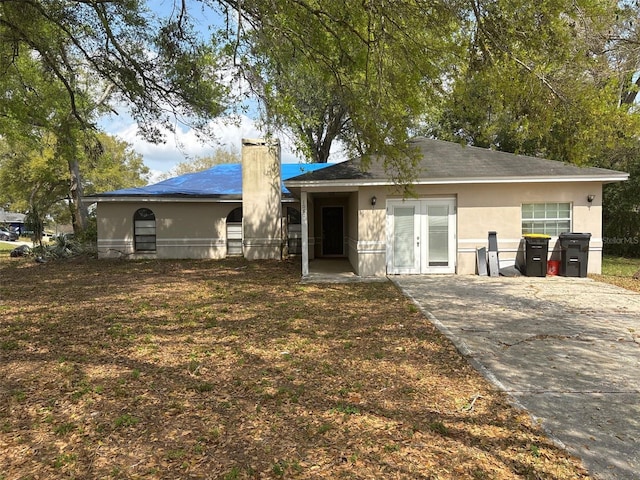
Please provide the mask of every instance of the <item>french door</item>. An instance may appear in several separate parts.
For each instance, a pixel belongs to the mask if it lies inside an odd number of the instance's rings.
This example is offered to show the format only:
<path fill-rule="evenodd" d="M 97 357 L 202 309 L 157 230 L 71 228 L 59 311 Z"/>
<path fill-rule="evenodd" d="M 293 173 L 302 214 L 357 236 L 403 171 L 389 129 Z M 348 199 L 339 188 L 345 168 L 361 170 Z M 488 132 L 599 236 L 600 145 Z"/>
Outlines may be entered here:
<path fill-rule="evenodd" d="M 446 199 L 400 200 L 390 200 L 387 204 L 387 270 L 389 274 L 455 273 L 456 245 L 456 216 L 455 199 L 451 198 Z"/>

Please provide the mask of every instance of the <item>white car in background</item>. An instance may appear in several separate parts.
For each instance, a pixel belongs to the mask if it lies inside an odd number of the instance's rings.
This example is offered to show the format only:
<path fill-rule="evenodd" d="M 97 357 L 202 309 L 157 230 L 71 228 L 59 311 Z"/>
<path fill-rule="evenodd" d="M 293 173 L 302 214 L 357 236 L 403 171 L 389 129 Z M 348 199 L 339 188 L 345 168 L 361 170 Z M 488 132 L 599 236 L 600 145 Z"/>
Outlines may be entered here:
<path fill-rule="evenodd" d="M 16 241 L 19 237 L 20 236 L 16 232 L 5 227 L 0 227 L 0 240 L 7 241 Z"/>

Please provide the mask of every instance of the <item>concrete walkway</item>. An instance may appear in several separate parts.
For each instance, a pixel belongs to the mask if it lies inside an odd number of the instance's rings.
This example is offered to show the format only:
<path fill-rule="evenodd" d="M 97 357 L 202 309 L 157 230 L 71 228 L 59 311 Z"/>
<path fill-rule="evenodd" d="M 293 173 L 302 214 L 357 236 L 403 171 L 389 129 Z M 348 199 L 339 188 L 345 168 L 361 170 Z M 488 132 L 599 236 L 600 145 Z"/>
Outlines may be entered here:
<path fill-rule="evenodd" d="M 386 277 L 361 277 L 355 274 L 349 260 L 344 258 L 327 259 L 323 258 L 310 261 L 309 266 L 309 275 L 301 279 L 301 283 L 347 283 L 370 282 L 384 282 L 388 281 Z"/>
<path fill-rule="evenodd" d="M 547 432 L 570 452 L 581 458 L 592 476 L 599 479 L 640 479 L 640 294 L 588 279 L 555 277 L 539 278 L 496 278 L 472 276 L 392 276 L 391 278 L 456 345 L 461 352 L 493 383 L 510 394 L 516 403 L 525 408 L 540 421 Z"/>

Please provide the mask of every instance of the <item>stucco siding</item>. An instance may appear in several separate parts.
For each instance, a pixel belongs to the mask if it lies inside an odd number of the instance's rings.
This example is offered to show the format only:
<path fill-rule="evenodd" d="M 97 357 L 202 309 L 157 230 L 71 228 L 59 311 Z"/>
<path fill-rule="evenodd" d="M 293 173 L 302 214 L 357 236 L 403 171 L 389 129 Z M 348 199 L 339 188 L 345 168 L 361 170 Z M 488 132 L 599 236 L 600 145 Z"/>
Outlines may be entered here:
<path fill-rule="evenodd" d="M 457 206 L 456 244 L 457 250 L 456 273 L 461 274 L 476 274 L 476 248 L 488 246 L 488 231 L 496 231 L 501 261 L 506 264 L 515 261 L 518 251 L 522 249 L 522 203 L 535 203 L 568 202 L 572 205 L 572 231 L 591 233 L 588 267 L 589 274 L 601 272 L 602 252 L 602 188 L 600 182 L 576 182 L 572 183 L 486 184 L 418 186 L 414 189 L 418 198 L 456 198 Z M 360 189 L 358 228 L 358 263 L 362 272 L 377 275 L 386 270 L 386 255 L 365 255 L 364 251 L 369 247 L 386 244 L 385 207 L 387 199 L 403 199 L 390 189 L 370 187 Z M 557 242 L 557 237 L 553 237 L 549 244 L 550 258 L 560 259 L 560 246 Z M 377 198 L 376 207 L 372 208 L 369 201 L 373 195 Z M 594 201 L 589 205 L 587 195 L 595 195 Z"/>
<path fill-rule="evenodd" d="M 592 234 L 588 267 L 589 273 L 599 273 L 601 268 L 602 242 L 602 233 L 601 185 L 592 183 L 570 183 L 566 184 L 517 184 L 495 185 L 475 185 L 461 186 L 457 192 L 458 204 L 458 273 L 465 274 L 475 273 L 476 249 L 487 245 L 488 231 L 496 231 L 501 262 L 508 263 L 516 260 L 517 253 L 522 250 L 522 203 L 533 203 L 569 202 L 572 206 L 572 215 L 571 230 L 575 232 L 587 232 Z M 557 237 L 552 237 L 549 244 L 549 255 L 559 259 L 560 253 Z M 596 199 L 590 207 L 586 199 L 589 194 L 596 194 Z"/>
<path fill-rule="evenodd" d="M 358 212 L 357 225 L 358 233 L 356 242 L 357 262 L 359 274 L 364 277 L 375 276 L 384 276 L 386 272 L 386 229 L 385 190 L 378 188 L 362 188 L 358 196 Z M 372 205 L 372 197 L 376 198 L 375 205 Z"/>
<path fill-rule="evenodd" d="M 241 203 L 153 202 L 125 203 L 116 202 L 112 203 L 99 203 L 98 208 L 98 253 L 101 258 L 109 258 L 125 256 L 148 258 L 224 258 L 226 254 L 226 217 L 235 208 L 239 207 Z M 138 208 L 150 208 L 156 217 L 156 253 L 135 253 L 133 215 Z"/>
<path fill-rule="evenodd" d="M 476 248 L 487 246 L 488 231 L 496 231 L 501 262 L 515 261 L 518 252 L 522 250 L 522 203 L 567 202 L 571 204 L 571 231 L 591 233 L 588 273 L 599 273 L 601 269 L 602 249 L 602 188 L 600 182 L 553 183 L 485 184 L 418 186 L 414 189 L 418 199 L 455 198 L 457 208 L 456 217 L 456 273 L 461 274 L 474 274 L 476 269 Z M 98 203 L 98 249 L 100 258 L 127 256 L 133 258 L 222 258 L 226 256 L 226 217 L 233 209 L 241 206 L 241 202 L 191 201 L 132 202 L 102 202 Z M 351 192 L 316 192 L 308 197 L 310 259 L 323 254 L 322 207 L 340 206 L 344 208 L 344 252 L 357 274 L 364 277 L 385 275 L 387 267 L 387 199 L 403 199 L 393 187 L 363 187 Z M 136 210 L 143 207 L 152 209 L 156 218 L 156 253 L 141 253 L 134 252 L 134 226 L 133 217 Z M 560 248 L 555 237 L 550 240 L 550 258 L 560 259 Z M 596 196 L 591 204 L 587 200 L 588 195 Z M 372 205 L 371 200 L 375 195 L 377 204 Z"/>
<path fill-rule="evenodd" d="M 280 146 L 278 141 L 272 142 L 262 140 L 243 140 L 242 153 L 243 160 L 242 165 L 243 219 L 243 246 L 244 256 L 249 259 L 277 259 L 281 257 L 283 240 L 281 226 L 282 209 L 281 198 L 281 177 Z"/>

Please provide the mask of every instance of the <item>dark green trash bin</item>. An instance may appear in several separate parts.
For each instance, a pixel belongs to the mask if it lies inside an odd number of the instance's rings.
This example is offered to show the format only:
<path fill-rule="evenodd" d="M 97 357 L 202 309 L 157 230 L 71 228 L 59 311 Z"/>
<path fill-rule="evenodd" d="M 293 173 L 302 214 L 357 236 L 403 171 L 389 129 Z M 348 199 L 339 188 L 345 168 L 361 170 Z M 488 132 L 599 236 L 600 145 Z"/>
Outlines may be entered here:
<path fill-rule="evenodd" d="M 561 251 L 561 256 L 560 275 L 568 277 L 587 277 L 587 271 L 589 247 L 591 233 L 564 233 L 559 236 Z"/>
<path fill-rule="evenodd" d="M 548 247 L 550 236 L 541 234 L 524 234 L 525 244 L 525 272 L 527 277 L 545 277 L 547 272 L 547 267 Z"/>

